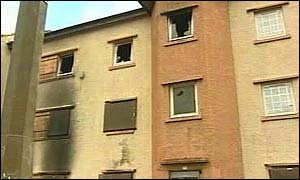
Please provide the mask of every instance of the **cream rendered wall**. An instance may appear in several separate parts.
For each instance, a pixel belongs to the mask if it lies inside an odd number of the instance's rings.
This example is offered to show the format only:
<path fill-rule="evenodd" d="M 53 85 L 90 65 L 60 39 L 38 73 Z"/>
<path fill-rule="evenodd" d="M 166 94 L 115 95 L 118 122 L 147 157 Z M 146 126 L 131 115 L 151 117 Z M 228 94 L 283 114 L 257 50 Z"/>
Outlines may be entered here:
<path fill-rule="evenodd" d="M 75 75 L 75 80 L 76 106 L 73 112 L 74 117 L 71 121 L 71 162 L 70 166 L 71 173 L 69 178 L 98 178 L 98 174 L 103 170 L 112 169 L 136 169 L 135 178 L 151 178 L 151 81 L 151 63 L 150 20 L 148 16 L 144 16 L 129 20 L 113 24 L 86 32 L 82 32 L 65 38 L 58 39 L 45 43 L 43 54 L 68 48 L 78 47 L 78 51 L 75 52 L 75 63 L 74 67 Z M 137 97 L 137 116 L 136 125 L 137 129 L 134 134 L 125 134 L 108 136 L 103 132 L 104 104 L 105 100 L 111 100 L 131 97 Z M 109 68 L 112 64 L 113 44 L 106 42 L 113 39 L 120 38 L 135 34 L 139 35 L 133 39 L 132 57 L 137 66 L 109 71 Z M 123 147 L 127 148 L 126 152 L 130 163 L 114 166 L 114 163 L 121 159 Z M 82 80 L 78 77 L 83 71 L 85 76 Z"/>
<path fill-rule="evenodd" d="M 14 36 L 12 35 L 1 35 L 1 114 L 2 116 L 2 112 L 3 106 L 4 98 L 6 83 L 8 70 L 9 66 L 10 58 L 11 51 L 8 49 L 7 42 L 9 42 L 13 40 Z"/>
<path fill-rule="evenodd" d="M 246 9 L 277 3 L 270 1 L 230 1 L 229 7 L 232 42 L 234 59 L 237 89 L 239 112 L 242 143 L 242 148 L 245 178 L 269 178 L 268 172 L 264 164 L 267 163 L 299 163 L 299 118 L 275 121 L 261 122 L 261 117 L 264 113 L 261 94 L 260 84 L 253 84 L 253 80 L 295 74 L 299 74 L 299 2 L 295 1 L 283 6 L 283 14 L 287 33 L 291 35 L 291 39 L 281 40 L 255 45 L 252 43 L 256 38 L 256 33 L 253 13 L 247 13 Z M 299 113 L 299 78 L 293 80 L 294 97 L 297 111 Z"/>

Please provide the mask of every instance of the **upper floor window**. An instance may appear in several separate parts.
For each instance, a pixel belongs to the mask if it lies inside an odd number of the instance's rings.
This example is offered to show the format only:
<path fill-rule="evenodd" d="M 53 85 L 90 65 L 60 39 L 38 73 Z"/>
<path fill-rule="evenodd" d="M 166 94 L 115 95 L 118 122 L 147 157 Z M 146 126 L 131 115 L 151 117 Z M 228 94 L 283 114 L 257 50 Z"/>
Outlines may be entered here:
<path fill-rule="evenodd" d="M 136 119 L 137 99 L 127 99 L 129 100 L 115 101 L 106 101 L 105 104 L 104 120 L 103 131 L 106 132 L 116 131 L 123 130 L 132 130 L 136 129 Z"/>
<path fill-rule="evenodd" d="M 64 55 L 60 56 L 58 67 L 58 76 L 72 74 L 73 72 L 74 55 L 72 54 L 66 54 L 68 55 Z"/>
<path fill-rule="evenodd" d="M 284 35 L 286 34 L 285 29 L 285 27 L 283 17 L 282 9 L 281 8 L 279 9 L 275 9 L 264 11 L 259 11 L 255 13 L 255 21 L 256 25 L 257 37 L 259 39 L 263 39 L 275 37 Z"/>
<path fill-rule="evenodd" d="M 50 138 L 64 138 L 68 136 L 69 134 L 69 125 L 70 121 L 71 109 L 61 109 L 59 110 L 53 110 L 46 112 L 37 113 L 34 122 L 34 129 L 33 127 L 34 135 L 34 140 L 46 140 Z"/>
<path fill-rule="evenodd" d="M 131 57 L 132 41 L 128 41 L 130 42 L 120 43 L 122 44 L 117 44 L 116 43 L 115 48 L 114 65 L 125 64 L 123 63 L 131 62 Z"/>
<path fill-rule="evenodd" d="M 295 109 L 294 105 L 292 89 L 292 84 L 290 83 L 276 83 L 278 84 L 266 85 L 262 86 L 263 93 L 263 97 L 265 110 L 265 114 L 268 115 L 278 115 L 289 114 L 294 113 Z"/>
<path fill-rule="evenodd" d="M 197 90 L 195 82 L 192 82 L 188 83 L 181 83 L 173 85 L 170 86 L 170 98 L 171 110 L 170 108 L 171 114 L 171 118 L 180 117 L 184 117 L 189 116 L 198 115 L 197 100 Z"/>
<path fill-rule="evenodd" d="M 190 9 L 191 10 L 177 12 L 177 13 L 170 14 L 168 17 L 169 36 L 169 40 L 175 40 L 190 37 L 193 35 L 193 25 L 192 14 L 192 10 Z"/>

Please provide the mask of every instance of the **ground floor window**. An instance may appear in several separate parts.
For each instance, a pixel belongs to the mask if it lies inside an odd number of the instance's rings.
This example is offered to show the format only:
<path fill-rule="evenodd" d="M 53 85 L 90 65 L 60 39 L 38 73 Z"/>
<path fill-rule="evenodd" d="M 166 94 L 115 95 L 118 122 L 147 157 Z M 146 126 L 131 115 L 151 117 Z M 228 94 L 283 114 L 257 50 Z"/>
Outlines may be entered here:
<path fill-rule="evenodd" d="M 170 179 L 200 179 L 200 171 L 170 171 L 169 176 Z"/>
<path fill-rule="evenodd" d="M 268 166 L 268 168 L 270 179 L 299 179 L 299 165 L 278 165 L 274 166 Z"/>

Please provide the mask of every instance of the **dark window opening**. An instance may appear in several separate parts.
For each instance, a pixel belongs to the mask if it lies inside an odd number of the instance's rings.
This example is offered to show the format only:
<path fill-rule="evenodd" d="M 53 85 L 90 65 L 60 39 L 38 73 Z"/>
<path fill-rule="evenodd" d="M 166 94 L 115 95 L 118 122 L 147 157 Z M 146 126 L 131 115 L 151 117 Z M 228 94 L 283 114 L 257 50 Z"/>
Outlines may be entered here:
<path fill-rule="evenodd" d="M 107 173 L 99 174 L 98 179 L 133 179 L 133 172 L 120 172 L 116 173 Z"/>
<path fill-rule="evenodd" d="M 269 167 L 269 171 L 270 179 L 299 179 L 299 166 L 287 166 L 283 167 Z"/>
<path fill-rule="evenodd" d="M 65 55 L 67 56 L 62 56 L 61 59 L 61 63 L 59 71 L 60 76 L 62 74 L 64 74 L 71 73 L 72 71 L 74 60 L 74 56 L 72 55 Z"/>
<path fill-rule="evenodd" d="M 170 175 L 169 179 L 200 179 L 200 175 L 201 171 L 170 171 Z"/>
<path fill-rule="evenodd" d="M 191 30 L 191 26 L 192 12 L 188 12 L 180 14 L 172 15 L 168 18 L 170 18 L 171 34 L 171 39 L 183 37 L 188 36 L 192 34 Z"/>
<path fill-rule="evenodd" d="M 122 101 L 114 102 L 105 102 L 104 127 L 104 132 L 123 130 L 135 129 L 136 127 L 136 111 L 137 101 L 138 100 L 135 99 L 131 100 Z"/>
<path fill-rule="evenodd" d="M 131 44 L 133 43 L 126 43 L 128 44 L 117 45 L 116 63 L 126 62 L 131 60 Z"/>
<path fill-rule="evenodd" d="M 69 129 L 70 110 L 71 109 L 66 109 L 64 110 L 50 111 L 50 122 L 48 132 L 48 136 L 64 136 L 68 135 Z"/>

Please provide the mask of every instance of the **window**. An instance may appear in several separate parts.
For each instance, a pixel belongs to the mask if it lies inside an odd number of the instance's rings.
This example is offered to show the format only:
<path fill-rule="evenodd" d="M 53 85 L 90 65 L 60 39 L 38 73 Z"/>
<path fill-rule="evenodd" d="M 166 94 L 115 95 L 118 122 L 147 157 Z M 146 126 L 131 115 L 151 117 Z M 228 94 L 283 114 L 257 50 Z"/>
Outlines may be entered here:
<path fill-rule="evenodd" d="M 262 86 L 263 93 L 263 97 L 265 110 L 265 114 L 268 115 L 276 115 L 289 114 L 294 112 L 294 107 L 292 91 L 292 87 L 291 83 L 277 83 L 279 84 L 266 85 Z"/>
<path fill-rule="evenodd" d="M 58 76 L 65 75 L 67 75 L 73 73 L 73 67 L 74 59 L 74 55 L 72 54 L 67 54 L 69 55 L 64 55 L 60 57 L 59 61 L 58 72 Z"/>
<path fill-rule="evenodd" d="M 131 100 L 117 101 L 111 101 L 105 102 L 104 127 L 104 132 L 108 132 L 112 131 L 123 130 L 136 129 L 136 115 L 137 99 L 129 99 Z"/>
<path fill-rule="evenodd" d="M 200 171 L 170 171 L 170 174 L 169 172 L 170 179 L 200 179 Z"/>
<path fill-rule="evenodd" d="M 272 10 L 260 12 L 255 13 L 255 18 L 256 28 L 258 39 L 262 39 L 279 36 L 281 35 L 285 35 L 285 30 L 283 17 L 282 13 L 282 9 L 274 9 L 276 10 Z"/>
<path fill-rule="evenodd" d="M 115 172 L 111 173 L 107 173 L 99 174 L 98 179 L 133 179 L 133 172 Z"/>
<path fill-rule="evenodd" d="M 288 166 L 283 166 L 275 167 L 277 166 L 271 167 L 268 168 L 270 179 L 299 179 L 299 166 L 290 166 L 286 165 Z"/>
<path fill-rule="evenodd" d="M 35 141 L 42 140 L 46 140 L 50 138 L 60 138 L 68 136 L 69 132 L 69 125 L 71 109 L 64 109 L 62 110 L 53 110 L 46 112 L 37 113 L 34 122 L 34 129 L 33 127 L 34 135 L 34 139 Z"/>
<path fill-rule="evenodd" d="M 168 19 L 169 25 L 169 38 L 170 40 L 174 40 L 189 37 L 191 37 L 193 32 L 192 12 L 190 9 L 189 11 L 181 12 L 170 15 L 169 15 Z"/>
<path fill-rule="evenodd" d="M 181 84 L 171 85 L 170 88 L 170 94 L 171 114 L 171 118 L 174 117 L 180 117 L 196 115 L 198 114 L 197 105 L 197 91 L 196 84 L 194 83 L 179 83 Z"/>
<path fill-rule="evenodd" d="M 116 43 L 115 49 L 116 47 L 115 54 L 114 65 L 117 65 L 126 63 L 131 61 L 131 56 L 132 42 L 125 42 L 127 43 L 117 44 Z"/>
<path fill-rule="evenodd" d="M 51 111 L 50 114 L 50 120 L 48 132 L 48 136 L 59 136 L 68 135 L 69 128 L 70 110 L 68 109 L 64 109 L 66 110 L 61 110 Z"/>

